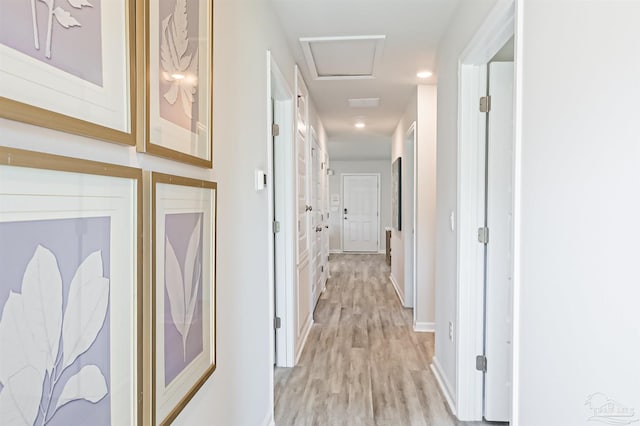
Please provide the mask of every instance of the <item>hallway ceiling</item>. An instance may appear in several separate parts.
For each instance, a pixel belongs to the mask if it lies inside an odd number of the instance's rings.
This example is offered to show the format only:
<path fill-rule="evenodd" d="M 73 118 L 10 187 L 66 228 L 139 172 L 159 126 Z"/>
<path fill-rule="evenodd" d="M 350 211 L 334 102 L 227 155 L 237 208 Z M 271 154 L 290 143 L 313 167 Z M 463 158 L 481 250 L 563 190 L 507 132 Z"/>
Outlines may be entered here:
<path fill-rule="evenodd" d="M 434 71 L 437 45 L 448 24 L 459 0 L 272 0 L 295 58 L 301 70 L 329 137 L 331 141 L 352 140 L 355 134 L 359 140 L 367 135 L 388 137 L 393 133 L 417 84 L 435 84 L 437 75 L 423 81 L 415 76 L 420 69 Z M 364 35 L 386 35 L 381 60 L 374 79 L 342 80 L 315 80 L 307 65 L 300 38 L 321 37 L 366 36 Z M 350 108 L 348 100 L 354 98 L 380 98 L 380 105 L 376 108 Z M 332 68 L 339 69 L 347 64 L 339 63 L 345 60 L 345 54 L 336 54 Z M 361 130 L 355 129 L 354 123 L 361 118 L 366 124 L 366 128 Z"/>

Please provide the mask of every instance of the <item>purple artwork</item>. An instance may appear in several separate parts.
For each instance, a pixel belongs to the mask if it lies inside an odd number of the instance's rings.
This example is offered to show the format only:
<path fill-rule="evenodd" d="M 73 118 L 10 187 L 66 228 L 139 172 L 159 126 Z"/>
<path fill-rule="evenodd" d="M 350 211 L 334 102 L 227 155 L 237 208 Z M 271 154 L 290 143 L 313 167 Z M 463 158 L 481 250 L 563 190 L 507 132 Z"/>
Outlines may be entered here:
<path fill-rule="evenodd" d="M 107 425 L 111 423 L 110 372 L 110 315 L 109 311 L 110 273 L 110 217 L 0 223 L 0 269 L 3 275 L 0 285 L 0 415 L 3 424 L 18 424 L 59 426 L 68 425 Z"/>
<path fill-rule="evenodd" d="M 165 387 L 197 357 L 203 350 L 202 274 L 203 270 L 202 257 L 202 225 L 203 213 L 186 213 L 184 214 L 169 214 L 165 216 L 165 262 L 164 339 Z"/>
<path fill-rule="evenodd" d="M 0 43 L 27 55 L 99 86 L 103 85 L 101 0 L 0 0 Z"/>
<path fill-rule="evenodd" d="M 159 55 L 160 59 L 159 70 L 159 108 L 161 117 L 196 134 L 199 117 L 198 100 L 198 48 L 199 26 L 199 0 L 159 0 Z"/>

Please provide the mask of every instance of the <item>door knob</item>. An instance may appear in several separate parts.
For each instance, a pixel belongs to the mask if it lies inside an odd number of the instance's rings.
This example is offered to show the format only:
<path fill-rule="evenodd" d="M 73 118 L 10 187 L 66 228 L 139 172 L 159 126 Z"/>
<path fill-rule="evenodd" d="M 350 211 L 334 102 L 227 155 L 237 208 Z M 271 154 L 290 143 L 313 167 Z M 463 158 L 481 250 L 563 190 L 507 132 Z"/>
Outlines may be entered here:
<path fill-rule="evenodd" d="M 316 226 L 316 232 L 320 232 L 322 231 L 322 227 L 320 226 Z"/>

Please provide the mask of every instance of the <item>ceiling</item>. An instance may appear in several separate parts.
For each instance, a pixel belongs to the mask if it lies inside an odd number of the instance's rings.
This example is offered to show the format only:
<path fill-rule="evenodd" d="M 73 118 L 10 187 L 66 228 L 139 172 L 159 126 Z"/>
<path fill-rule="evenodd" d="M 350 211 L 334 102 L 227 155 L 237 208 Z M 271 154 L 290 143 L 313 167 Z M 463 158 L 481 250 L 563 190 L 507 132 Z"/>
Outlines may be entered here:
<path fill-rule="evenodd" d="M 356 144 L 361 158 L 364 153 L 362 145 L 364 139 L 378 144 L 383 136 L 390 144 L 390 137 L 398 123 L 417 84 L 435 84 L 437 75 L 425 80 L 417 79 L 416 74 L 420 69 L 434 71 L 436 49 L 459 0 L 271 0 L 274 6 L 296 61 L 299 65 L 333 147 L 338 143 Z M 354 36 L 384 36 L 381 58 L 374 65 L 374 78 L 354 79 L 314 79 L 314 73 L 310 71 L 300 39 L 318 37 L 350 37 Z M 352 70 L 359 72 L 367 62 L 366 53 L 373 50 L 363 45 L 362 51 L 352 50 L 358 45 L 352 42 L 335 49 L 335 54 L 331 54 L 331 46 L 318 45 L 314 48 L 323 63 L 317 66 L 329 71 Z M 377 108 L 350 108 L 348 99 L 381 98 Z M 366 129 L 357 130 L 354 125 L 357 120 L 365 121 Z M 390 154 L 390 146 L 387 146 L 387 159 Z M 330 148 L 332 156 L 335 150 Z"/>

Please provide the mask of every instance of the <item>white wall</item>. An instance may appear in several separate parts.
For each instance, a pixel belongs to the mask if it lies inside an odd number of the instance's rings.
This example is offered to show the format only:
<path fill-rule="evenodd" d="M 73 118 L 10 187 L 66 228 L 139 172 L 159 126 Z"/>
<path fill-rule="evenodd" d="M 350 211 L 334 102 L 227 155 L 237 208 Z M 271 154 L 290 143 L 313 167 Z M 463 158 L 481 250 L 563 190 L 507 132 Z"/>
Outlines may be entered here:
<path fill-rule="evenodd" d="M 340 203 L 336 211 L 330 207 L 330 250 L 335 251 L 342 251 L 343 247 L 342 229 L 343 219 L 342 211 L 344 210 L 343 201 L 342 174 L 347 173 L 369 173 L 380 174 L 380 220 L 379 243 L 379 250 L 385 250 L 386 239 L 385 232 L 385 227 L 389 227 L 391 222 L 391 168 L 388 160 L 374 161 L 351 161 L 332 160 L 330 165 L 335 174 L 329 177 L 329 201 L 331 207 L 331 199 L 332 195 L 339 195 Z"/>
<path fill-rule="evenodd" d="M 457 210 L 457 136 L 458 58 L 494 4 L 496 0 L 462 0 L 458 6 L 447 31 L 439 44 L 437 60 L 438 91 L 437 102 L 437 170 L 436 229 L 436 259 L 435 263 L 436 285 L 436 340 L 435 344 L 436 362 L 451 395 L 456 395 L 456 349 L 455 345 L 456 321 L 456 267 L 456 233 L 450 229 L 449 221 L 450 213 Z M 449 339 L 449 322 L 452 322 L 454 329 L 454 340 Z"/>
<path fill-rule="evenodd" d="M 519 362 L 516 366 L 519 375 L 518 418 L 520 426 L 585 424 L 593 413 L 585 403 L 589 395 L 599 392 L 635 411 L 636 420 L 640 414 L 640 274 L 638 270 L 638 242 L 640 238 L 640 199 L 637 192 L 640 179 L 640 57 L 637 53 L 640 36 L 640 3 L 625 1 L 548 1 L 528 0 L 520 3 L 523 18 L 517 35 L 523 57 L 520 79 L 522 86 L 521 217 Z"/>
<path fill-rule="evenodd" d="M 266 215 L 267 205 L 266 191 L 257 194 L 253 188 L 254 168 L 267 169 L 266 49 L 271 49 L 292 89 L 294 62 L 269 2 L 257 0 L 215 0 L 214 139 L 214 171 L 207 170 L 136 153 L 134 149 L 57 132 L 0 119 L 0 144 L 8 146 L 132 166 L 201 179 L 218 181 L 217 289 L 217 370 L 175 421 L 174 425 L 204 425 L 213 423 L 222 425 L 249 426 L 261 425 L 269 414 L 273 403 L 269 379 L 273 367 L 270 363 L 270 332 L 272 320 L 269 316 L 267 247 L 269 232 Z"/>
<path fill-rule="evenodd" d="M 407 207 L 405 202 L 408 195 L 406 188 L 410 177 L 403 172 L 407 170 L 406 164 L 405 141 L 409 128 L 414 121 L 416 122 L 417 147 L 416 168 L 416 227 L 415 231 L 416 245 L 416 299 L 414 303 L 416 328 L 425 331 L 435 328 L 435 251 L 436 175 L 436 148 L 437 88 L 431 85 L 420 85 L 409 102 L 406 110 L 394 133 L 392 141 L 392 160 L 403 156 L 402 175 L 403 197 L 403 210 Z M 409 281 L 405 279 L 404 267 L 405 263 L 405 235 L 410 226 L 405 220 L 409 215 L 403 211 L 403 231 L 392 230 L 392 264 L 391 273 L 404 299 L 407 292 L 412 291 Z"/>
<path fill-rule="evenodd" d="M 392 137 L 391 152 L 391 164 L 399 157 L 402 157 L 404 162 L 404 142 L 410 127 L 417 118 L 417 91 L 409 100 L 404 114 L 397 126 Z M 392 227 L 391 244 L 391 275 L 392 279 L 396 284 L 401 297 L 405 299 L 404 258 L 404 245 L 403 230 L 399 231 Z M 402 181 L 406 181 L 404 173 L 402 174 Z M 402 170 L 406 169 L 403 165 Z M 402 227 L 404 230 L 404 223 Z"/>
<path fill-rule="evenodd" d="M 436 227 L 437 131 L 437 87 L 432 85 L 419 85 L 417 97 L 417 201 L 416 246 L 416 288 L 415 317 L 416 327 L 425 330 L 432 330 L 435 326 L 435 263 Z"/>

